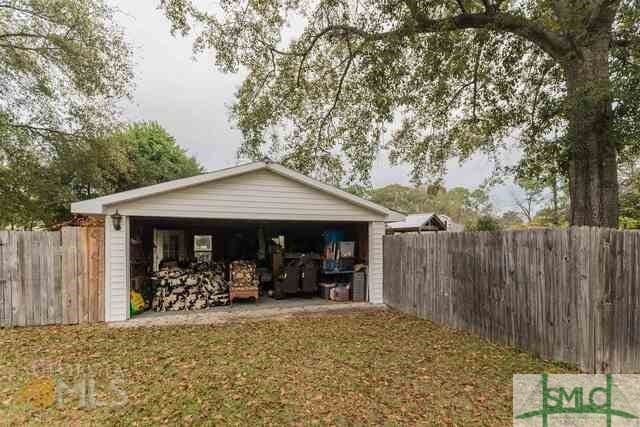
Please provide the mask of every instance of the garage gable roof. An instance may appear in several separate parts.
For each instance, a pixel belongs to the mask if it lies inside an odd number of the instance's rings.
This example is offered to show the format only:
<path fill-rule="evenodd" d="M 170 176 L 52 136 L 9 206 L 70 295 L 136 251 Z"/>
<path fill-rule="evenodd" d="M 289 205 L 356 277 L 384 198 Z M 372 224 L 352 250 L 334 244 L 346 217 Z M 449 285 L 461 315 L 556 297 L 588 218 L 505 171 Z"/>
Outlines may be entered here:
<path fill-rule="evenodd" d="M 350 203 L 367 209 L 383 216 L 385 221 L 400 221 L 404 219 L 404 215 L 327 184 L 321 182 L 274 162 L 268 161 L 258 161 L 195 176 L 166 182 L 84 201 L 73 203 L 70 208 L 73 213 L 84 214 L 105 214 L 108 207 L 152 196 L 216 181 L 261 170 L 268 170 L 279 175 L 300 183 L 314 189 L 331 195 Z"/>

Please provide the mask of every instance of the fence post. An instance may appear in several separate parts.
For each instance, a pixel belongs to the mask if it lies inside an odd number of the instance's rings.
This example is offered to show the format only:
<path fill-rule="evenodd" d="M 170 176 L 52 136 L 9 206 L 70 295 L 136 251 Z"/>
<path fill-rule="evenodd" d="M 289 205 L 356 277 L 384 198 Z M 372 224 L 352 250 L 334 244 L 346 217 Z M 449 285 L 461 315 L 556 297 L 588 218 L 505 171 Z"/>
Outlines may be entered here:
<path fill-rule="evenodd" d="M 600 231 L 600 275 L 597 287 L 594 291 L 594 315 L 595 329 L 594 352 L 595 372 L 600 373 L 607 373 L 618 368 L 615 364 L 616 356 L 616 335 L 614 317 L 616 306 L 616 285 L 621 281 L 622 265 L 623 233 L 608 229 Z"/>
<path fill-rule="evenodd" d="M 9 248 L 9 232 L 7 231 L 0 230 L 0 327 L 7 327 L 12 325 L 12 301 L 11 284 L 8 275 L 7 261 Z"/>
<path fill-rule="evenodd" d="M 78 294 L 79 290 L 78 283 L 77 260 L 78 253 L 77 246 L 77 228 L 73 227 L 63 227 L 61 230 L 63 251 L 62 255 L 63 305 L 63 323 L 68 324 L 73 324 L 78 323 L 79 319 L 78 306 Z"/>

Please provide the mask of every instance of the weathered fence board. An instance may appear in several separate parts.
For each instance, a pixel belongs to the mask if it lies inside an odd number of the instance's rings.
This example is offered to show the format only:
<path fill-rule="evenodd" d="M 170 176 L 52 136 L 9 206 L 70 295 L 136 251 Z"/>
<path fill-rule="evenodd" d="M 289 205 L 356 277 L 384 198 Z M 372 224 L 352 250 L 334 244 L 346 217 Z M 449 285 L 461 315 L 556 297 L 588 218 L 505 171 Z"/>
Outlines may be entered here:
<path fill-rule="evenodd" d="M 384 242 L 384 296 L 386 304 L 401 311 L 470 331 L 495 341 L 516 346 L 552 359 L 574 363 L 583 370 L 601 372 L 640 372 L 640 232 L 582 227 L 563 230 L 530 230 L 487 233 L 432 233 L 386 236 Z"/>
<path fill-rule="evenodd" d="M 104 321 L 104 229 L 97 227 L 65 227 L 59 232 L 37 231 L 0 231 L 0 326 L 16 326 L 83 323 Z"/>

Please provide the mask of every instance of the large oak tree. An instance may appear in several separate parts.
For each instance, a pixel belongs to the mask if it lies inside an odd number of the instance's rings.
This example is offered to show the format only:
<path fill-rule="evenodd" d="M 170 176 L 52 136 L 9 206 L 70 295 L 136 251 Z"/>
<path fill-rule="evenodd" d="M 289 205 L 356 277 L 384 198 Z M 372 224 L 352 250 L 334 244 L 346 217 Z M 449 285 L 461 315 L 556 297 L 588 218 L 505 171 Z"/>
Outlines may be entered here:
<path fill-rule="evenodd" d="M 549 144 L 564 140 L 565 172 L 570 180 L 571 224 L 617 226 L 618 217 L 617 153 L 622 142 L 637 141 L 635 127 L 628 119 L 637 115 L 637 97 L 629 97 L 629 91 L 638 93 L 638 61 L 639 9 L 636 0 L 290 0 L 220 1 L 211 11 L 200 10 L 187 0 L 165 0 L 161 4 L 175 31 L 197 33 L 195 50 L 214 49 L 217 64 L 226 71 L 246 70 L 248 76 L 239 90 L 232 111 L 244 136 L 241 154 L 255 158 L 270 150 L 279 153 L 287 163 L 306 172 L 321 171 L 327 180 L 343 172 L 340 165 L 350 165 L 346 173 L 366 182 L 377 152 L 384 146 L 389 149 L 393 160 L 410 162 L 415 178 L 442 173 L 447 159 L 458 156 L 463 159 L 478 151 L 494 154 L 505 144 L 519 144 L 532 159 Z"/>
<path fill-rule="evenodd" d="M 114 18 L 115 10 L 103 0 L 0 0 L 0 228 L 8 225 L 29 227 L 52 221 L 60 210 L 68 211 L 68 200 L 64 196 L 72 186 L 74 174 L 89 174 L 103 159 L 100 137 L 112 129 L 117 120 L 117 101 L 128 96 L 132 77 L 131 53 Z M 62 159 L 69 162 L 60 167 Z"/>
<path fill-rule="evenodd" d="M 125 42 L 121 28 L 115 23 L 114 10 L 101 0 L 0 0 L 0 91 L 2 95 L 0 105 L 0 129 L 3 133 L 3 142 L 22 138 L 37 143 L 40 148 L 55 149 L 56 143 L 95 134 L 114 121 L 116 101 L 128 95 L 132 76 L 131 52 Z"/>

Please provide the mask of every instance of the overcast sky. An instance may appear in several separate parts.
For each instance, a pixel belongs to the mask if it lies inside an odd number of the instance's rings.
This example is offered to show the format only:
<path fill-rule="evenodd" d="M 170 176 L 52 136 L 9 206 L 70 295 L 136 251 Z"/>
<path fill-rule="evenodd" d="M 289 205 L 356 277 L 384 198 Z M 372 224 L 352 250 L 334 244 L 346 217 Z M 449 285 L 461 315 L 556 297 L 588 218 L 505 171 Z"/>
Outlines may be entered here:
<path fill-rule="evenodd" d="M 194 59 L 191 48 L 191 39 L 170 36 L 168 21 L 156 8 L 158 0 L 110 0 L 120 11 L 117 18 L 123 28 L 134 52 L 135 70 L 135 87 L 133 101 L 123 105 L 125 118 L 131 121 L 157 121 L 175 137 L 178 143 L 201 162 L 208 171 L 236 164 L 236 152 L 240 144 L 241 136 L 229 120 L 228 107 L 233 101 L 235 91 L 242 82 L 241 76 L 220 73 L 214 66 L 211 57 L 201 55 Z M 490 162 L 485 158 L 479 156 L 460 166 L 452 160 L 444 182 L 447 187 L 462 186 L 473 188 L 477 186 L 490 174 Z M 378 186 L 394 183 L 407 184 L 409 180 L 407 167 L 390 167 L 385 156 L 381 155 L 374 170 L 373 183 Z M 513 207 L 512 187 L 495 188 L 492 195 L 493 202 L 500 211 Z"/>

